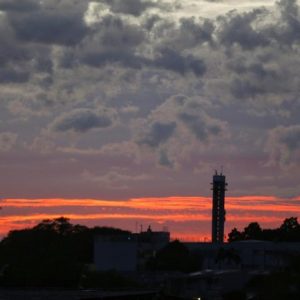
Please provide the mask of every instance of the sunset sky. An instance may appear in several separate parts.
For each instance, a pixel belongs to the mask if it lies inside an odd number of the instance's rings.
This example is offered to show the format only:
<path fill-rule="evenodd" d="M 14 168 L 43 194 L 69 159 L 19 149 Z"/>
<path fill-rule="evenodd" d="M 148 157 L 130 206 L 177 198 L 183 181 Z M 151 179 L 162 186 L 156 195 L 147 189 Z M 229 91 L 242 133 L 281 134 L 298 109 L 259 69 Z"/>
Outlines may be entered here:
<path fill-rule="evenodd" d="M 131 230 L 151 224 L 156 231 L 168 227 L 173 236 L 188 240 L 210 239 L 211 199 L 210 182 L 215 169 L 223 169 L 229 184 L 226 203 L 227 216 L 226 233 L 234 227 L 240 228 L 253 221 L 259 221 L 264 228 L 278 226 L 285 217 L 300 216 L 300 2 L 294 0 L 106 0 L 0 0 L 0 207 L 0 237 L 4 236 L 9 230 L 31 226 L 44 219 L 65 216 L 71 218 L 73 223 L 113 226 Z"/>

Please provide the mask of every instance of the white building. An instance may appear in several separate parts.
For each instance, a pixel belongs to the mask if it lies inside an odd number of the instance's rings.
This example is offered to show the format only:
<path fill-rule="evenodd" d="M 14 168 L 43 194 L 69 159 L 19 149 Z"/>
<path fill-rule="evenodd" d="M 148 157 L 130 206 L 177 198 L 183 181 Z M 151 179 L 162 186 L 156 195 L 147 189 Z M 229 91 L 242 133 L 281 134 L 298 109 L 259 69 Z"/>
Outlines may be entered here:
<path fill-rule="evenodd" d="M 138 270 L 143 268 L 146 262 L 150 257 L 155 255 L 157 251 L 167 245 L 170 240 L 170 232 L 153 232 L 149 226 L 147 231 L 136 234 L 105 236 L 96 236 L 94 239 L 94 264 L 97 271 L 103 271 L 114 270 L 122 272 L 129 272 Z"/>
<path fill-rule="evenodd" d="M 94 263 L 97 271 L 102 271 L 115 270 L 125 272 L 135 271 L 137 264 L 137 251 L 138 253 L 137 241 L 130 236 L 124 235 L 126 236 L 110 237 L 105 237 L 99 236 L 95 237 L 94 242 Z"/>

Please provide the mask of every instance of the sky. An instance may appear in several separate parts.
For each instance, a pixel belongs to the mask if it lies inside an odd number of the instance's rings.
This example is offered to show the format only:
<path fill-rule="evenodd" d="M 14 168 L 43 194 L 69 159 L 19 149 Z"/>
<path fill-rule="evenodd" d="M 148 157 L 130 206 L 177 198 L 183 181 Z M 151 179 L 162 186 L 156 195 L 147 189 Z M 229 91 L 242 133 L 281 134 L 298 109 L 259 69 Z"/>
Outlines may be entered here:
<path fill-rule="evenodd" d="M 217 1 L 175 0 L 0 0 L 0 207 L 0 235 L 6 234 L 8 230 L 32 225 L 45 218 L 66 215 L 76 222 L 92 225 L 110 225 L 133 230 L 137 224 L 150 225 L 157 229 L 167 227 L 174 235 L 187 239 L 209 239 L 211 199 L 210 182 L 215 169 L 223 170 L 228 181 L 227 218 L 227 232 L 234 227 L 241 227 L 252 221 L 257 221 L 266 226 L 278 226 L 285 217 L 299 216 L 300 118 L 300 9 L 297 0 L 262 1 L 238 0 Z"/>

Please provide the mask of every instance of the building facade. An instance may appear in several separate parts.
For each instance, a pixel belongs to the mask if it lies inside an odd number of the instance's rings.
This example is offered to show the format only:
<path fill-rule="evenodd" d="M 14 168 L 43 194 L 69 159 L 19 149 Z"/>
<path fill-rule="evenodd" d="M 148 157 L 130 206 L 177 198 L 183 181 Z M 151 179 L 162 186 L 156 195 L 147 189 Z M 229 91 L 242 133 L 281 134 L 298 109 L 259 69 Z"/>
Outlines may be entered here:
<path fill-rule="evenodd" d="M 103 271 L 114 270 L 122 272 L 131 272 L 143 269 L 148 259 L 155 256 L 157 251 L 161 249 L 169 243 L 170 239 L 170 233 L 163 231 L 158 232 L 154 231 L 153 232 L 149 226 L 148 230 L 139 233 L 116 236 L 96 236 L 94 239 L 94 264 L 97 271 Z"/>

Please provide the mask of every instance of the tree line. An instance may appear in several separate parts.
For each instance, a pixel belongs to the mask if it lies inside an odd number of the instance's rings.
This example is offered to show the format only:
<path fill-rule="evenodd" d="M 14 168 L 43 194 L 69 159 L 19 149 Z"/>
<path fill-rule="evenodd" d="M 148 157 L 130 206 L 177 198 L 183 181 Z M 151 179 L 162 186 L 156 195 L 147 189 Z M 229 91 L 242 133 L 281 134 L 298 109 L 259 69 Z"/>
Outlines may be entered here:
<path fill-rule="evenodd" d="M 107 227 L 97 227 L 89 228 L 85 226 L 76 224 L 71 224 L 67 218 L 61 217 L 61 218 L 45 220 L 31 228 L 11 231 L 0 243 L 0 284 L 3 286 L 38 286 L 75 287 L 88 281 L 88 274 L 93 281 L 94 275 L 86 270 L 86 266 L 93 263 L 93 241 L 95 235 L 120 235 L 129 234 L 130 232 L 119 229 Z M 115 274 L 110 274 L 113 280 L 117 280 Z"/>
<path fill-rule="evenodd" d="M 258 222 L 252 222 L 241 231 L 236 228 L 232 229 L 228 236 L 228 241 L 231 242 L 247 240 L 259 240 L 279 242 L 300 242 L 300 225 L 298 222 L 297 217 L 291 217 L 285 219 L 281 225 L 277 228 L 273 229 L 262 229 Z"/>

